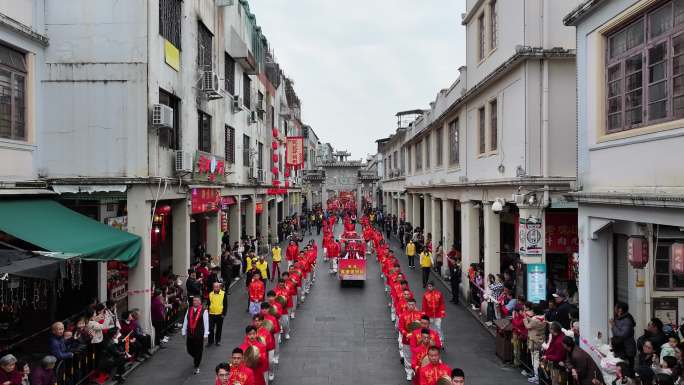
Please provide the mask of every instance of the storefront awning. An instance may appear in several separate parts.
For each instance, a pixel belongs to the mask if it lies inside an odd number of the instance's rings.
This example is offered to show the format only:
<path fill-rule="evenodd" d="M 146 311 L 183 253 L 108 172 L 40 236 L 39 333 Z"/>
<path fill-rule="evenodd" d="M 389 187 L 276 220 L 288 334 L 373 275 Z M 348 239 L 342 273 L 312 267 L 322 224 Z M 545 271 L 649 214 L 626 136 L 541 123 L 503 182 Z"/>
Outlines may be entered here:
<path fill-rule="evenodd" d="M 116 260 L 125 263 L 130 267 L 134 267 L 137 263 L 141 246 L 141 238 L 137 236 L 100 223 L 67 208 L 54 201 L 48 200 L 11 200 L 9 201 L 0 201 L 0 230 L 46 250 L 74 255 L 85 260 L 102 261 Z"/>

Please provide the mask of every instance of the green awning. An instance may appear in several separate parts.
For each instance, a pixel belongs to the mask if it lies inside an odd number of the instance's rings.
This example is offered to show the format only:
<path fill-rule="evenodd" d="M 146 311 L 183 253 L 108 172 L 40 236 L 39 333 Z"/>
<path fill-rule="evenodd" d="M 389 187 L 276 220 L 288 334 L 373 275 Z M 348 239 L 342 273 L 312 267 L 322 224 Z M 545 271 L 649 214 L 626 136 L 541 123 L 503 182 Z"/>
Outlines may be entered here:
<path fill-rule="evenodd" d="M 108 261 L 115 260 L 125 263 L 130 267 L 134 267 L 137 263 L 141 246 L 141 238 L 137 236 L 100 223 L 65 207 L 54 201 L 48 200 L 2 200 L 0 204 L 0 230 L 22 240 L 49 251 L 74 254 L 83 259 L 95 261 Z"/>

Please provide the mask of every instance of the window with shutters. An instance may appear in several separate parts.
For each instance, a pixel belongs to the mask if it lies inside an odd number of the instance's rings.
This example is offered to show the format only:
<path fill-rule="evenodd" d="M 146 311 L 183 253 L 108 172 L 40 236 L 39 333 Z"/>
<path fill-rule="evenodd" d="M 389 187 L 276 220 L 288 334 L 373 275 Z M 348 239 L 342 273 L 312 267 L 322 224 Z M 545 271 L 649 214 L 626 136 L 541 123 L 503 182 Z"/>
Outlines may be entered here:
<path fill-rule="evenodd" d="M 235 128 L 225 125 L 225 159 L 227 164 L 235 164 Z"/>
<path fill-rule="evenodd" d="M 182 13 L 182 0 L 159 0 L 159 34 L 168 41 L 173 44 L 176 48 L 181 49 L 181 35 Z"/>
<path fill-rule="evenodd" d="M 432 140 L 432 136 L 433 135 L 429 134 L 426 136 L 425 143 L 425 169 L 428 170 L 430 169 L 431 165 L 432 150 L 431 146 Z"/>
<path fill-rule="evenodd" d="M 212 151 L 211 146 L 211 116 L 201 111 L 198 111 L 198 150 L 209 153 Z"/>
<path fill-rule="evenodd" d="M 484 106 L 478 109 L 478 154 L 482 154 L 486 152 L 486 124 L 485 126 L 486 120 L 485 108 Z"/>
<path fill-rule="evenodd" d="M 485 56 L 486 44 L 486 34 L 485 21 L 484 12 L 477 18 L 478 38 L 478 60 L 484 60 Z"/>
<path fill-rule="evenodd" d="M 489 49 L 494 50 L 497 46 L 497 32 L 498 27 L 497 14 L 497 0 L 491 0 L 489 4 L 489 17 L 490 21 L 489 25 L 490 31 L 490 44 Z"/>
<path fill-rule="evenodd" d="M 450 122 L 448 126 L 449 134 L 449 164 L 453 166 L 459 164 L 459 119 L 457 118 Z"/>
<path fill-rule="evenodd" d="M 490 151 L 496 151 L 498 147 L 498 131 L 497 113 L 498 113 L 497 109 L 498 105 L 497 102 L 497 98 L 489 102 L 490 118 L 489 120 L 490 124 L 490 135 L 489 142 L 490 146 Z"/>
<path fill-rule="evenodd" d="M 235 95 L 235 61 L 230 55 L 226 53 L 225 56 L 224 71 L 225 69 L 225 77 L 224 86 L 226 91 L 231 95 Z"/>
<path fill-rule="evenodd" d="M 422 148 L 423 144 L 422 140 L 415 144 L 415 170 L 418 171 L 422 170 Z"/>
<path fill-rule="evenodd" d="M 248 167 L 250 166 L 250 137 L 247 135 L 243 134 L 243 166 Z"/>
<path fill-rule="evenodd" d="M 442 166 L 443 162 L 443 129 L 444 128 L 440 127 L 436 130 L 436 151 L 435 149 L 436 155 L 436 166 Z"/>
<path fill-rule="evenodd" d="M 246 109 L 251 110 L 251 80 L 248 74 L 244 73 L 243 76 L 243 103 L 246 108 Z"/>
<path fill-rule="evenodd" d="M 676 0 L 664 2 L 657 2 L 657 6 L 644 12 L 616 31 L 607 35 L 605 75 L 606 83 L 606 133 L 611 133 L 628 130 L 652 124 L 684 118 L 684 0 Z"/>
<path fill-rule="evenodd" d="M 27 71 L 24 54 L 0 44 L 0 138 L 27 141 L 26 124 L 26 81 Z"/>
<path fill-rule="evenodd" d="M 257 150 L 258 148 L 257 157 L 257 168 L 262 170 L 264 162 L 263 156 L 264 154 L 263 148 L 264 149 L 263 143 L 259 142 L 258 141 Z"/>

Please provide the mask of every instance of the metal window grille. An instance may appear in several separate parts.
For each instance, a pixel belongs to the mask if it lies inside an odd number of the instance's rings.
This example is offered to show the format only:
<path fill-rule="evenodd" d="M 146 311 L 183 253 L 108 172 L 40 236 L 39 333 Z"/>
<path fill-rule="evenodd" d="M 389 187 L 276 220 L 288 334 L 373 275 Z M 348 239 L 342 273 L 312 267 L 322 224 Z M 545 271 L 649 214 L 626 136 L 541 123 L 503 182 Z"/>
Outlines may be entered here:
<path fill-rule="evenodd" d="M 181 0 L 159 0 L 159 34 L 174 45 L 176 48 L 181 49 L 181 40 L 182 2 Z"/>

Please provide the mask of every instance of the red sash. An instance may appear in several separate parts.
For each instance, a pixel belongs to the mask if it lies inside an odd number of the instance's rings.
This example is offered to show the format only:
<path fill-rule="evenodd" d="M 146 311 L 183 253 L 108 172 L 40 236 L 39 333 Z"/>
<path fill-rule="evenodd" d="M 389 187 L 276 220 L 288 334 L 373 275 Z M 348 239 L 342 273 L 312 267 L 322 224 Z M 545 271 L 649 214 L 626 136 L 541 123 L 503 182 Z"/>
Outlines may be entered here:
<path fill-rule="evenodd" d="M 200 306 L 195 310 L 194 306 L 190 308 L 188 317 L 190 334 L 194 334 L 196 329 L 197 323 L 202 313 L 202 306 Z M 195 312 L 194 316 L 193 314 L 193 309 Z"/>

